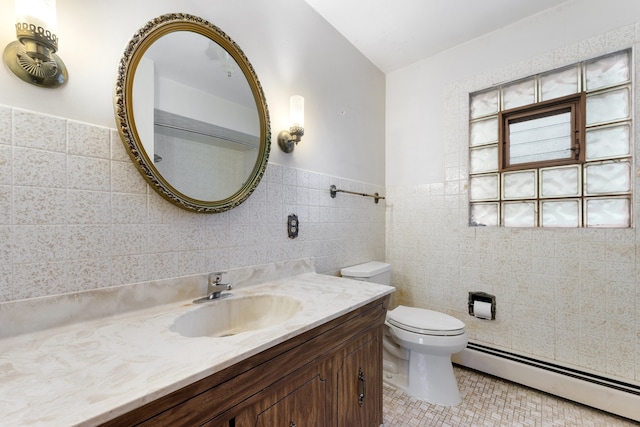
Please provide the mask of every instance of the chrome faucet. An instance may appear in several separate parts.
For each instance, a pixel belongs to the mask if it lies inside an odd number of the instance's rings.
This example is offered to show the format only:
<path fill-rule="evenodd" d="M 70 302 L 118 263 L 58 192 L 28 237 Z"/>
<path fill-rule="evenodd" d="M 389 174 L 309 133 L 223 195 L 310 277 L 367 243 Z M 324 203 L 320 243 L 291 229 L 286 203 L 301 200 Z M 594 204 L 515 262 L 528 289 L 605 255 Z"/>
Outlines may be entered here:
<path fill-rule="evenodd" d="M 221 283 L 222 277 L 223 272 L 216 272 L 214 273 L 210 273 L 208 279 L 207 296 L 197 299 L 192 302 L 196 303 L 200 303 L 212 300 L 218 299 L 225 296 L 230 294 L 221 295 L 222 292 L 232 290 L 232 284 L 225 284 Z"/>

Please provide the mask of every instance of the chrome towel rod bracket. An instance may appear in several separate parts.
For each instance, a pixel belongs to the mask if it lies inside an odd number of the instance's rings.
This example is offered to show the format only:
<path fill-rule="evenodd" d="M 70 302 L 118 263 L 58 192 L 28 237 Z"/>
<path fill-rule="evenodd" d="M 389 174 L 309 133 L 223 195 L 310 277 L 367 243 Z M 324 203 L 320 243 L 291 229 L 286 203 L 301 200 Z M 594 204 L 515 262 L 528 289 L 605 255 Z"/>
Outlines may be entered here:
<path fill-rule="evenodd" d="M 331 185 L 330 188 L 330 194 L 332 198 L 335 198 L 337 193 L 340 192 L 350 194 L 358 195 L 366 197 L 370 197 L 374 198 L 374 202 L 377 204 L 380 199 L 385 199 L 385 197 L 384 196 L 380 196 L 377 192 L 372 195 L 371 194 L 361 193 L 344 190 L 338 189 L 335 185 Z"/>

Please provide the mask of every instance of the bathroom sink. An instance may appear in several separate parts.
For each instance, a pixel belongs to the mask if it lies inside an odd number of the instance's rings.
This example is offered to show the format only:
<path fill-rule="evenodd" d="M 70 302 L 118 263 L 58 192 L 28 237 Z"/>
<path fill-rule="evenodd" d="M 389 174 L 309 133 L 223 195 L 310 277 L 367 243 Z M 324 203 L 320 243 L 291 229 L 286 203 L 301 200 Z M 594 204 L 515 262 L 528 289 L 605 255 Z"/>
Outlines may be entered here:
<path fill-rule="evenodd" d="M 259 330 L 288 320 L 302 309 L 302 304 L 295 298 L 283 295 L 253 295 L 249 296 L 231 296 L 205 303 L 177 318 L 171 326 L 171 330 L 187 337 L 223 337 L 232 336 L 243 332 Z"/>

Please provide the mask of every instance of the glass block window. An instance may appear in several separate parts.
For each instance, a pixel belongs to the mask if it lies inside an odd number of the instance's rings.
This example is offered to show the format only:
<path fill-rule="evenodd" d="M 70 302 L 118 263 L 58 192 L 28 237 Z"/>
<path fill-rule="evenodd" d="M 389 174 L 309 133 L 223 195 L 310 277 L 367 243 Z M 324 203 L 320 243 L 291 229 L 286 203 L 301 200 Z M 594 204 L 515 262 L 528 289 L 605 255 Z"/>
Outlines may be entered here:
<path fill-rule="evenodd" d="M 540 92 L 540 100 L 545 101 L 579 93 L 580 91 L 580 68 L 577 64 L 570 67 L 542 74 L 539 76 Z"/>
<path fill-rule="evenodd" d="M 526 199 L 535 198 L 537 194 L 537 171 L 533 170 L 526 170 L 517 172 L 504 173 L 502 179 L 502 191 L 503 199 L 519 200 Z"/>
<path fill-rule="evenodd" d="M 582 222 L 581 223 L 582 216 L 580 211 L 582 204 L 580 200 L 546 200 L 540 202 L 541 210 L 541 214 L 540 218 L 542 227 L 570 227 L 575 228 L 581 226 Z"/>
<path fill-rule="evenodd" d="M 475 226 L 499 226 L 500 223 L 499 218 L 500 209 L 498 203 L 473 203 L 470 207 L 470 225 Z"/>
<path fill-rule="evenodd" d="M 581 195 L 581 170 L 580 166 L 569 166 L 571 167 L 540 168 L 540 184 L 541 188 L 540 193 L 541 198 L 575 197 Z"/>
<path fill-rule="evenodd" d="M 628 49 L 470 94 L 469 151 L 469 225 L 476 226 L 533 227 L 632 227 L 634 168 L 633 164 L 632 81 L 632 51 Z"/>
<path fill-rule="evenodd" d="M 502 110 L 507 110 L 518 107 L 531 104 L 535 102 L 536 82 L 534 78 L 530 78 L 522 81 L 513 83 L 506 85 L 502 88 Z"/>
<path fill-rule="evenodd" d="M 502 223 L 507 227 L 535 227 L 537 224 L 537 204 L 533 201 L 526 201 L 524 202 L 506 202 L 502 204 Z"/>

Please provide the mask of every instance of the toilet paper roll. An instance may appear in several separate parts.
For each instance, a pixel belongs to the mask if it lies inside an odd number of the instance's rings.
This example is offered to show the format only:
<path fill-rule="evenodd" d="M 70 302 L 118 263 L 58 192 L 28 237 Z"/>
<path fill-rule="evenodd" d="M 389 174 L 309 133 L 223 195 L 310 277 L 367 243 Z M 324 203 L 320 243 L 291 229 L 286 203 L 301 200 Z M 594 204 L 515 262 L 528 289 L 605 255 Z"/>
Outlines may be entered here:
<path fill-rule="evenodd" d="M 473 305 L 474 309 L 474 316 L 479 318 L 486 319 L 492 319 L 491 307 L 492 307 L 491 303 L 482 301 L 476 300 Z"/>

